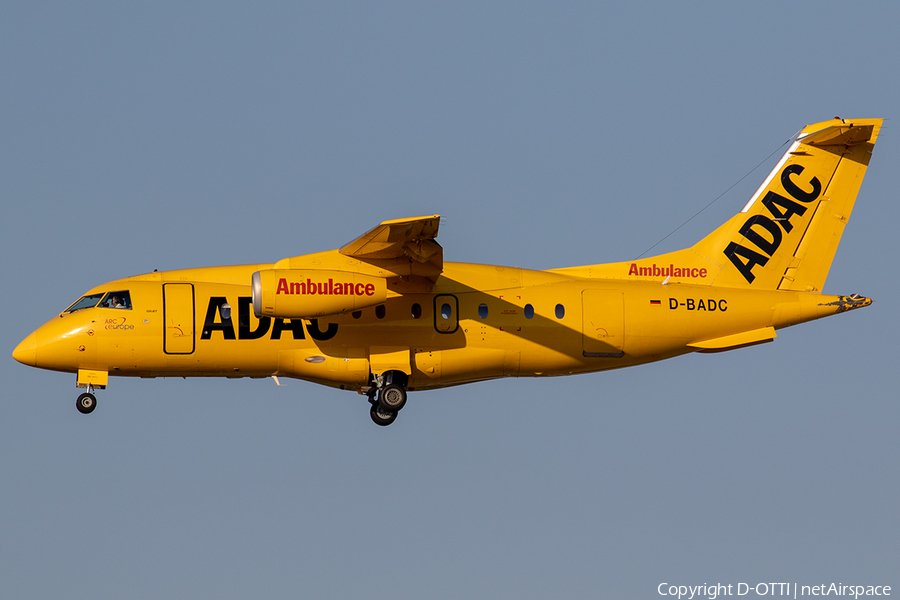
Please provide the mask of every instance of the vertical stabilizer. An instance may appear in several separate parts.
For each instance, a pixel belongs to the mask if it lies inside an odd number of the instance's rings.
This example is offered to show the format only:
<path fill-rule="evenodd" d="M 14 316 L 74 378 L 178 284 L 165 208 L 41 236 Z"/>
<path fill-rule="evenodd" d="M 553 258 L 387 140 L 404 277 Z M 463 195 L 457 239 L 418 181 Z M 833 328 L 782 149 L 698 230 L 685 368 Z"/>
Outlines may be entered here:
<path fill-rule="evenodd" d="M 626 262 L 554 270 L 558 272 L 583 276 L 759 289 L 821 292 L 842 234 L 851 213 L 883 119 L 835 119 L 810 125 L 802 130 L 773 170 L 740 212 L 692 247 L 667 254 Z"/>
<path fill-rule="evenodd" d="M 844 120 L 837 119 L 805 127 L 768 177 L 739 214 L 694 246 L 690 251 L 706 258 L 716 265 L 715 285 L 801 291 L 821 291 L 845 226 L 850 216 L 882 122 L 878 119 Z"/>

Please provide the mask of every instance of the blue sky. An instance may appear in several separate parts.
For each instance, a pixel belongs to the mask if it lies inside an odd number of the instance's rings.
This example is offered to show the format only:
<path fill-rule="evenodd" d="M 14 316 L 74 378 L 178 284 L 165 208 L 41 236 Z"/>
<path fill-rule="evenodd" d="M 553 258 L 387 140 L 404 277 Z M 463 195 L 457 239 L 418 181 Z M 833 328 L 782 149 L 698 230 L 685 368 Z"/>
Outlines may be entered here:
<path fill-rule="evenodd" d="M 74 411 L 74 376 L 29 369 L 8 358 L 0 364 L 7 386 L 0 427 L 0 596 L 14 598 L 357 598 L 436 598 L 657 597 L 657 585 L 776 581 L 900 586 L 896 358 L 897 164 L 897 6 L 882 1 L 848 13 L 843 3 L 403 3 L 33 3 L 0 7 L 0 190 L 5 314 L 0 330 L 9 354 L 21 339 L 96 284 L 155 269 L 263 262 L 339 247 L 384 219 L 439 213 L 446 260 L 547 268 L 634 259 L 739 180 L 805 124 L 840 116 L 888 118 L 827 283 L 826 293 L 861 293 L 876 300 L 871 308 L 782 331 L 774 344 L 716 355 L 696 355 L 623 371 L 567 378 L 505 380 L 412 395 L 399 420 L 387 429 L 372 425 L 362 397 L 298 381 L 113 379 L 90 418 Z M 742 208 L 778 155 L 653 250 L 658 254 L 691 244 Z"/>

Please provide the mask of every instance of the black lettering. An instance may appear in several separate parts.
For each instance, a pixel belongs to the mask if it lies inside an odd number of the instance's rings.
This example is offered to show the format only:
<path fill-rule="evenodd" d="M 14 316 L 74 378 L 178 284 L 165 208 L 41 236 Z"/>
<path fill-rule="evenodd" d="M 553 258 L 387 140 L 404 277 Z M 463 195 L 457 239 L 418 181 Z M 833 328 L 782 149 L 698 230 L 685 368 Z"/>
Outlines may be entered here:
<path fill-rule="evenodd" d="M 238 339 L 260 339 L 269 331 L 271 324 L 271 318 L 267 316 L 261 317 L 258 322 L 257 328 L 252 330 L 250 327 L 251 321 L 251 312 L 250 308 L 252 301 L 252 297 L 238 297 Z"/>
<path fill-rule="evenodd" d="M 775 222 L 763 215 L 754 215 L 747 219 L 739 231 L 745 238 L 753 243 L 770 256 L 774 255 L 782 240 L 782 234 L 781 230 Z M 772 235 L 773 239 L 769 241 L 752 228 L 756 225 L 760 225 Z"/>
<path fill-rule="evenodd" d="M 710 311 L 716 311 L 717 307 L 717 302 L 713 299 L 708 299 L 707 302 L 707 310 Z"/>
<path fill-rule="evenodd" d="M 201 336 L 201 340 L 211 339 L 212 332 L 217 331 L 222 331 L 224 340 L 235 340 L 235 333 L 233 323 L 231 317 L 223 318 L 221 322 L 217 323 L 216 318 L 217 315 L 221 316 L 220 306 L 227 303 L 226 297 L 211 297 L 208 306 L 203 329 Z"/>
<path fill-rule="evenodd" d="M 288 319 L 286 323 L 283 318 L 275 318 L 273 322 L 272 329 L 271 339 L 275 340 L 280 338 L 283 331 L 287 330 L 291 331 L 293 335 L 293 339 L 305 339 L 305 335 L 302 320 L 298 319 L 294 320 Z"/>
<path fill-rule="evenodd" d="M 677 300 L 673 298 L 669 298 L 669 304 L 670 310 L 674 310 L 677 309 L 678 305 L 678 301 Z"/>
<path fill-rule="evenodd" d="M 698 303 L 697 308 L 698 312 L 700 310 L 706 311 L 707 310 L 703 299 L 700 299 Z"/>
<path fill-rule="evenodd" d="M 718 304 L 719 310 L 724 313 L 727 309 L 727 301 L 724 299 L 720 299 Z"/>
<path fill-rule="evenodd" d="M 750 284 L 756 278 L 752 271 L 753 267 L 758 264 L 764 266 L 768 262 L 769 258 L 734 242 L 730 242 L 723 252 L 741 273 Z M 747 259 L 744 263 L 739 257 Z"/>
<path fill-rule="evenodd" d="M 790 232 L 793 226 L 790 222 L 790 219 L 794 214 L 802 216 L 808 208 L 799 204 L 774 192 L 769 191 L 763 199 L 762 202 L 784 230 L 786 232 Z M 784 208 L 784 212 L 780 211 L 776 206 Z"/>
<path fill-rule="evenodd" d="M 798 164 L 791 164 L 782 171 L 781 178 L 781 182 L 784 188 L 793 198 L 806 203 L 815 200 L 819 195 L 821 191 L 821 182 L 814 176 L 810 182 L 812 189 L 810 192 L 806 192 L 801 189 L 790 179 L 790 175 L 803 173 L 804 167 Z"/>
<path fill-rule="evenodd" d="M 687 302 L 687 310 L 691 311 L 695 309 L 695 303 L 694 299 L 688 297 Z"/>
<path fill-rule="evenodd" d="M 329 323 L 325 332 L 320 332 L 317 319 L 310 319 L 309 323 L 307 326 L 307 330 L 311 338 L 318 341 L 324 341 L 332 339 L 336 334 L 338 329 L 338 325 L 334 323 Z"/>

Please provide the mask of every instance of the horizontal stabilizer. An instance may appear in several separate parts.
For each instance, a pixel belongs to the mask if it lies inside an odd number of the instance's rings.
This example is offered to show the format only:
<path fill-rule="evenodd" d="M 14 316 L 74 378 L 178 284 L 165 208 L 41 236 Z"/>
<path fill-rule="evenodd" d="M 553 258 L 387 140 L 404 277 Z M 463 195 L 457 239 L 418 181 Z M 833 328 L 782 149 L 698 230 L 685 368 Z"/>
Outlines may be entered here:
<path fill-rule="evenodd" d="M 839 125 L 833 125 L 819 131 L 797 138 L 805 144 L 815 146 L 853 146 L 870 141 L 873 136 L 875 129 L 874 125 L 870 124 L 864 125 L 854 125 L 850 123 Z"/>

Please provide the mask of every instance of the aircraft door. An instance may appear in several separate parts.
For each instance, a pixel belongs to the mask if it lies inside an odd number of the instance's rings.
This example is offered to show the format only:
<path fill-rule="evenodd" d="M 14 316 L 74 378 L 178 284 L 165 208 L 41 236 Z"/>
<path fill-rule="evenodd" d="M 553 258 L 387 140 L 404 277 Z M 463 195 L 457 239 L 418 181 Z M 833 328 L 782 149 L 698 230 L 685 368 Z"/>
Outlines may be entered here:
<path fill-rule="evenodd" d="M 624 356 L 624 304 L 622 292 L 605 290 L 584 290 L 582 294 L 583 336 L 583 353 L 584 357 L 618 358 Z"/>
<path fill-rule="evenodd" d="M 195 336 L 194 287 L 189 283 L 171 283 L 163 285 L 164 311 L 163 319 L 165 324 L 164 343 L 164 353 L 169 354 L 190 354 L 194 352 Z"/>
<path fill-rule="evenodd" d="M 458 306 L 458 299 L 454 295 L 441 294 L 434 297 L 434 326 L 439 333 L 455 333 L 458 329 L 459 325 Z"/>

